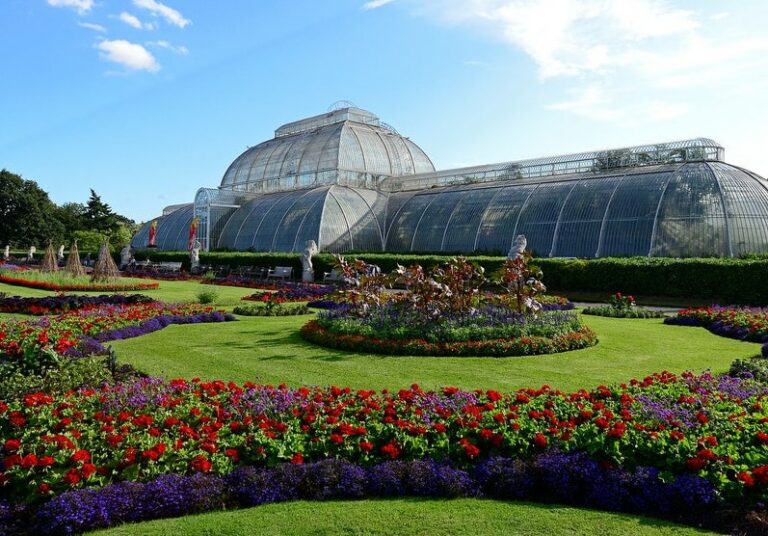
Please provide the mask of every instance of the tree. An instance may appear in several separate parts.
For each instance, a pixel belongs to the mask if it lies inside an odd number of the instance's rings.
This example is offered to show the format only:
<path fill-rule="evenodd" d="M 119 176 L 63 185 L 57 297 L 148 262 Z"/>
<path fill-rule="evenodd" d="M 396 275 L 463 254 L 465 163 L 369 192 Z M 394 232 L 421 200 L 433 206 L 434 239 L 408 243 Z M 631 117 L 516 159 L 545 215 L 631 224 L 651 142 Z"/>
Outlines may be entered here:
<path fill-rule="evenodd" d="M 92 189 L 90 189 L 90 196 L 86 204 L 84 219 L 88 230 L 110 235 L 117 230 L 119 223 L 116 215 L 108 204 L 102 201 L 100 196 Z"/>
<path fill-rule="evenodd" d="M 86 207 L 83 203 L 69 202 L 57 207 L 58 218 L 64 226 L 66 240 L 71 240 L 73 232 L 87 228 L 86 219 Z"/>
<path fill-rule="evenodd" d="M 3 169 L 0 173 L 0 244 L 7 244 L 11 243 L 23 247 L 30 245 L 40 245 L 46 243 L 50 239 L 60 241 L 64 233 L 64 227 L 58 218 L 57 208 L 49 198 L 47 193 L 43 190 L 33 181 L 24 179 L 20 176 Z"/>

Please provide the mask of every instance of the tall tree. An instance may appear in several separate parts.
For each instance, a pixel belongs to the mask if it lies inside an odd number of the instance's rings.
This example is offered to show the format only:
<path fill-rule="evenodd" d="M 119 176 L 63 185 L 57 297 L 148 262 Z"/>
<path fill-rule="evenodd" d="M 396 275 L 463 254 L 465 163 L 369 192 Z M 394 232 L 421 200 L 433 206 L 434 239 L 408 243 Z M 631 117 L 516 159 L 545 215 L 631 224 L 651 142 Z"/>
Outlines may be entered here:
<path fill-rule="evenodd" d="M 118 216 L 114 213 L 109 205 L 101 200 L 101 197 L 92 189 L 90 189 L 90 196 L 86 204 L 85 217 L 85 221 L 90 231 L 97 231 L 109 235 L 116 231 L 119 226 Z"/>
<path fill-rule="evenodd" d="M 47 193 L 43 190 L 33 181 L 24 179 L 20 176 L 3 169 L 0 173 L 0 244 L 11 244 L 21 247 L 32 245 L 40 246 L 47 243 L 49 239 L 60 240 L 64 232 L 64 227 L 58 218 L 56 207 L 49 198 Z"/>

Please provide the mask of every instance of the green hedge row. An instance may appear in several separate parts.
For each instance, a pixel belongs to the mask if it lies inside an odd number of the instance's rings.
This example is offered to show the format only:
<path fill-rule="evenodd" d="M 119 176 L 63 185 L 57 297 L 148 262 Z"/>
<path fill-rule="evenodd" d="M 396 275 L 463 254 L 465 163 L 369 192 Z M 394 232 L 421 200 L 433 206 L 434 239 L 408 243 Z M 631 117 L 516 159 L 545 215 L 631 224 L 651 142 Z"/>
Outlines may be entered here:
<path fill-rule="evenodd" d="M 745 259 L 731 258 L 661 258 L 633 257 L 629 258 L 609 258 L 589 260 L 540 258 L 533 261 L 544 271 L 544 280 L 550 290 L 556 292 L 596 292 L 608 295 L 617 291 L 639 295 L 706 299 L 726 303 L 768 304 L 768 258 Z M 296 274 L 301 272 L 300 254 L 292 253 L 204 252 L 199 256 L 203 264 L 225 264 L 232 267 L 245 266 L 293 266 Z M 359 258 L 379 266 L 385 272 L 393 271 L 397 264 L 408 265 L 418 263 L 428 269 L 447 260 L 451 256 L 433 255 L 415 255 L 384 253 L 349 254 L 348 258 Z M 189 255 L 185 252 L 144 251 L 136 253 L 137 260 L 149 259 L 159 262 L 182 262 L 185 267 L 189 268 Z M 485 268 L 487 274 L 492 274 L 500 268 L 506 258 L 498 256 L 470 256 L 472 260 Z M 330 271 L 333 265 L 333 255 L 325 253 L 313 257 L 316 279 L 321 280 L 323 272 Z"/>

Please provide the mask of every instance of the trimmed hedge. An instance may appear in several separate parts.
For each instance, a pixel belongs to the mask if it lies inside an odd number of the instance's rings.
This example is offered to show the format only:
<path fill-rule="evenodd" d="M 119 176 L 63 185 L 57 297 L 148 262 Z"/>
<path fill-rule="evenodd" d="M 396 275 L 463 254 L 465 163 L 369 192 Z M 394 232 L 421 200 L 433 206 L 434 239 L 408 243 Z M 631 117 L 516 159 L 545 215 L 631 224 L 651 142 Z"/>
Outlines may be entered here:
<path fill-rule="evenodd" d="M 537 258 L 532 262 L 543 270 L 545 283 L 551 292 L 595 292 L 608 294 L 618 291 L 629 294 L 645 296 L 659 296 L 704 299 L 724 303 L 768 305 L 768 258 L 674 258 L 629 257 L 593 259 L 589 260 Z M 209 252 L 200 254 L 201 263 L 237 266 L 293 266 L 296 274 L 301 274 L 300 254 L 296 253 Z M 347 254 L 348 258 L 358 258 L 377 265 L 385 272 L 393 270 L 398 263 L 405 265 L 417 263 L 428 269 L 451 258 L 451 255 L 417 255 L 386 253 Z M 136 253 L 137 260 L 151 259 L 160 262 L 182 262 L 185 268 L 189 268 L 188 252 L 143 251 Z M 471 260 L 483 266 L 488 275 L 500 269 L 506 257 L 498 256 L 468 256 Z M 313 257 L 316 278 L 321 281 L 323 272 L 331 271 L 334 257 L 326 252 Z"/>

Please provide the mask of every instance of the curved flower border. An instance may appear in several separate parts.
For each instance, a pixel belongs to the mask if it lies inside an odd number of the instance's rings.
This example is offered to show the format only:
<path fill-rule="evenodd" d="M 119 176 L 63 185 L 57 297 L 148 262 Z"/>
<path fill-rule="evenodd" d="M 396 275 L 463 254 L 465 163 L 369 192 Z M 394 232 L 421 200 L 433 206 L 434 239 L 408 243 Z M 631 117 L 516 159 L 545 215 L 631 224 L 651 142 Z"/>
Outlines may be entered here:
<path fill-rule="evenodd" d="M 302 327 L 300 333 L 305 340 L 324 347 L 361 352 L 367 352 L 390 355 L 502 357 L 546 354 L 557 353 L 586 348 L 597 344 L 598 339 L 595 333 L 587 327 L 552 338 L 538 337 L 523 337 L 512 339 L 502 339 L 460 342 L 442 342 L 434 343 L 421 339 L 388 340 L 360 335 L 337 334 L 326 329 L 313 319 Z"/>

